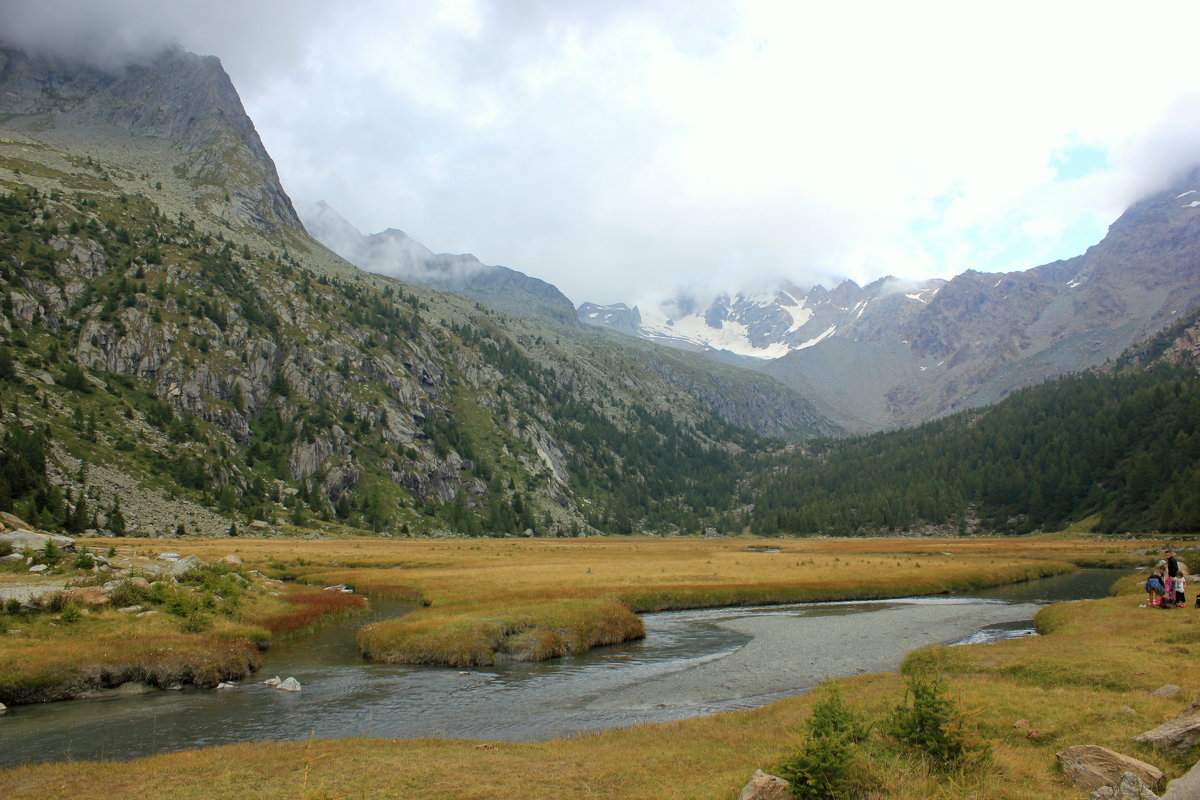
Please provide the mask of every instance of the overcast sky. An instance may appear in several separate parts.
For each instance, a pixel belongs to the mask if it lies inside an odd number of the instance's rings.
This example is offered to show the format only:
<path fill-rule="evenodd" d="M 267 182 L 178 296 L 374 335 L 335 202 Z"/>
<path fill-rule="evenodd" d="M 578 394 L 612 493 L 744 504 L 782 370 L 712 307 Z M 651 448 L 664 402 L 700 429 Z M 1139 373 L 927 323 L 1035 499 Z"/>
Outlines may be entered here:
<path fill-rule="evenodd" d="M 294 199 L 328 202 L 365 233 L 399 227 L 435 251 L 466 252 L 553 282 L 575 302 L 643 301 L 685 286 L 702 292 L 749 287 L 781 277 L 806 285 L 849 277 L 863 283 L 885 274 L 918 278 L 1027 268 L 1084 252 L 1131 201 L 1200 159 L 1200 4 L 1189 2 L 804 2 L 710 2 L 699 0 L 454 0 L 443 2 L 272 0 L 0 0 L 0 30 L 5 36 L 114 61 L 174 39 L 192 51 L 221 57 Z"/>

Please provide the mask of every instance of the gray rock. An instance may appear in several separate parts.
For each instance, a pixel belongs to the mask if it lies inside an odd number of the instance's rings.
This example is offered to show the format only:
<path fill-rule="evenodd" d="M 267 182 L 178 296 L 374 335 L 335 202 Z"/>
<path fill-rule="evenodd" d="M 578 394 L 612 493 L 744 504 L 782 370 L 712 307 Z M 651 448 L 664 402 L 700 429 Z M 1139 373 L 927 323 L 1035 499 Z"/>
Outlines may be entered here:
<path fill-rule="evenodd" d="M 1116 786 L 1125 772 L 1132 772 L 1149 786 L 1157 786 L 1164 778 L 1163 772 L 1153 765 L 1097 745 L 1075 745 L 1057 753 L 1064 775 L 1077 786 L 1087 791 Z"/>
<path fill-rule="evenodd" d="M 1168 698 L 1176 696 L 1181 690 L 1181 686 L 1169 684 L 1161 687 L 1151 692 L 1149 696 L 1160 698 Z"/>
<path fill-rule="evenodd" d="M 47 542 L 53 542 L 56 547 L 65 552 L 75 552 L 76 548 L 75 541 L 68 537 L 59 535 L 38 533 L 27 530 L 20 529 L 0 534 L 0 543 L 5 542 L 9 543 L 14 550 L 33 551 L 41 551 L 45 549 Z"/>
<path fill-rule="evenodd" d="M 0 561 L 13 563 L 23 561 L 25 557 L 20 554 L 16 553 L 11 553 L 8 555 L 1 558 L 0 557 Z"/>
<path fill-rule="evenodd" d="M 34 573 L 41 573 L 46 571 L 50 568 L 44 564 L 38 564 L 29 568 L 29 572 Z"/>
<path fill-rule="evenodd" d="M 7 707 L 2 703 L 0 703 L 0 715 L 4 715 L 7 711 Z"/>
<path fill-rule="evenodd" d="M 1193 800 L 1200 797 L 1200 762 L 1196 763 L 1185 775 L 1169 782 L 1161 800 Z"/>
<path fill-rule="evenodd" d="M 1161 800 L 1158 796 L 1146 786 L 1144 782 L 1136 775 L 1130 772 L 1125 772 L 1116 786 L 1105 786 L 1090 793 L 1090 800 Z"/>
<path fill-rule="evenodd" d="M 169 573 L 176 576 L 181 575 L 194 568 L 198 568 L 208 566 L 207 562 L 194 555 L 190 555 L 179 559 L 171 564 Z"/>
<path fill-rule="evenodd" d="M 1196 699 L 1182 713 L 1159 726 L 1135 737 L 1135 741 L 1153 746 L 1158 750 L 1169 753 L 1184 753 L 1200 743 L 1200 698 Z"/>
<path fill-rule="evenodd" d="M 737 800 L 789 800 L 792 796 L 789 782 L 782 778 L 764 773 L 761 769 L 757 769 L 750 780 L 739 793 Z"/>
<path fill-rule="evenodd" d="M 235 554 L 228 554 L 219 559 L 217 563 L 223 563 L 236 566 L 240 566 L 244 564 L 244 560 L 239 556 Z"/>
<path fill-rule="evenodd" d="M 139 605 L 132 605 L 124 607 L 118 609 L 119 612 L 130 614 L 135 614 L 140 612 L 144 610 L 143 606 Z"/>
<path fill-rule="evenodd" d="M 288 677 L 279 683 L 275 688 L 276 688 L 282 691 L 293 692 L 301 692 L 301 684 L 293 677 Z"/>

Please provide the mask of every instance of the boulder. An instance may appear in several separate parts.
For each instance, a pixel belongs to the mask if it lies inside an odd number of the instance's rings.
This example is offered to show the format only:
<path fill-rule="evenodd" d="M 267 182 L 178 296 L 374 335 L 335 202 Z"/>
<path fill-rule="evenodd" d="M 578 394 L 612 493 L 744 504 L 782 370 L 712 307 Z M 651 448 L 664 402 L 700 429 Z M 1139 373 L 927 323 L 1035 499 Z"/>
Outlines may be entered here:
<path fill-rule="evenodd" d="M 1139 777 L 1130 772 L 1125 772 L 1116 786 L 1105 786 L 1090 793 L 1090 800 L 1160 800 L 1159 796 L 1152 792 Z"/>
<path fill-rule="evenodd" d="M 0 512 L 0 523 L 8 530 L 28 529 L 31 527 L 28 523 L 12 514 L 7 512 Z"/>
<path fill-rule="evenodd" d="M 1185 753 L 1200 742 L 1200 698 L 1196 698 L 1182 713 L 1159 726 L 1135 737 L 1135 741 L 1151 745 L 1161 751 L 1169 753 Z"/>
<path fill-rule="evenodd" d="M 7 711 L 7 707 L 2 703 L 0 703 L 0 715 L 4 715 Z"/>
<path fill-rule="evenodd" d="M 207 566 L 208 564 L 197 556 L 193 555 L 189 555 L 172 562 L 168 572 L 177 577 L 192 569 Z"/>
<path fill-rule="evenodd" d="M 8 562 L 13 563 L 23 561 L 25 557 L 18 553 L 11 553 L 8 555 L 0 558 L 0 562 Z"/>
<path fill-rule="evenodd" d="M 281 679 L 277 676 L 264 680 L 263 684 L 269 687 L 277 687 L 282 683 Z"/>
<path fill-rule="evenodd" d="M 790 800 L 792 796 L 789 782 L 782 778 L 764 773 L 761 769 L 758 769 L 739 794 L 737 800 Z"/>
<path fill-rule="evenodd" d="M 1168 783 L 1161 800 L 1193 800 L 1200 797 L 1200 762 L 1197 762 L 1186 774 Z"/>
<path fill-rule="evenodd" d="M 62 552 L 75 552 L 75 541 L 69 537 L 59 535 L 38 533 L 23 529 L 18 529 L 0 534 L 0 542 L 8 542 L 14 550 L 33 551 L 41 551 L 45 549 L 47 542 L 53 542 Z"/>
<path fill-rule="evenodd" d="M 1161 800 L 1193 800 L 1200 797 L 1200 762 L 1197 762 L 1186 774 L 1168 783 Z"/>
<path fill-rule="evenodd" d="M 1076 785 L 1087 791 L 1116 786 L 1125 772 L 1133 773 L 1149 786 L 1157 786 L 1164 778 L 1163 772 L 1153 765 L 1097 745 L 1075 745 L 1056 754 L 1064 775 Z"/>
<path fill-rule="evenodd" d="M 217 563 L 231 564 L 229 565 L 240 566 L 244 564 L 244 560 L 239 556 L 235 554 L 228 554 L 219 559 Z"/>
<path fill-rule="evenodd" d="M 50 568 L 44 564 L 38 564 L 29 568 L 29 572 L 34 573 L 41 573 L 46 571 Z"/>
<path fill-rule="evenodd" d="M 1150 696 L 1158 698 L 1168 698 L 1176 696 L 1182 689 L 1177 685 L 1167 684 L 1151 692 Z"/>
<path fill-rule="evenodd" d="M 288 677 L 279 683 L 275 688 L 276 688 L 282 691 L 295 692 L 301 692 L 301 684 L 293 677 Z"/>

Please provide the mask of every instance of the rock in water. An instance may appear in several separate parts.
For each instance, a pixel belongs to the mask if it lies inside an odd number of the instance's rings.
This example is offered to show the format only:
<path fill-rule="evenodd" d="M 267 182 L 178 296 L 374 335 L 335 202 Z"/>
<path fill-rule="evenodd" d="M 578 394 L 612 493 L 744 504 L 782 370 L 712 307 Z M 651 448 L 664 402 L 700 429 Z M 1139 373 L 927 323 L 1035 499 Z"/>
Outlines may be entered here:
<path fill-rule="evenodd" d="M 301 684 L 293 677 L 289 677 L 278 684 L 275 688 L 283 691 L 294 692 L 301 692 Z"/>
<path fill-rule="evenodd" d="M 789 782 L 782 778 L 765 773 L 759 768 L 738 795 L 738 800 L 789 800 L 792 796 Z"/>

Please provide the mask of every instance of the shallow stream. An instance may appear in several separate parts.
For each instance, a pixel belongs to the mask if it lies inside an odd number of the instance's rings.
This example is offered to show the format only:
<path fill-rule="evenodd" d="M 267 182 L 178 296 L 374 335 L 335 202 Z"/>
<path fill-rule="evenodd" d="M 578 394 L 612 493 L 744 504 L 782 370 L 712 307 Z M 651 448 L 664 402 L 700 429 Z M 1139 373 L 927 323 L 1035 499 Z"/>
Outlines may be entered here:
<path fill-rule="evenodd" d="M 715 624 L 724 619 L 784 611 L 799 616 L 866 614 L 901 603 L 1040 603 L 1103 597 L 1122 570 L 1088 569 L 1069 574 L 978 592 L 970 598 L 918 598 L 862 603 L 832 603 L 665 612 L 644 615 L 647 637 L 642 641 L 598 649 L 577 657 L 534 663 L 516 663 L 474 670 L 365 663 L 355 646 L 354 633 L 363 623 L 404 613 L 403 605 L 376 603 L 369 614 L 330 624 L 307 638 L 275 646 L 266 654 L 256 679 L 296 676 L 304 691 L 290 694 L 253 683 L 227 690 L 186 690 L 100 698 L 12 708 L 0 721 L 0 768 L 35 761 L 75 759 L 127 759 L 165 751 L 251 741 L 358 736 L 404 738 L 431 736 L 525 741 L 714 712 L 761 703 L 767 699 L 688 708 L 618 709 L 592 707 L 597 698 L 619 696 L 623 689 L 724 656 L 745 644 L 748 637 Z M 986 627 L 962 643 L 1034 634 L 1029 620 Z"/>

